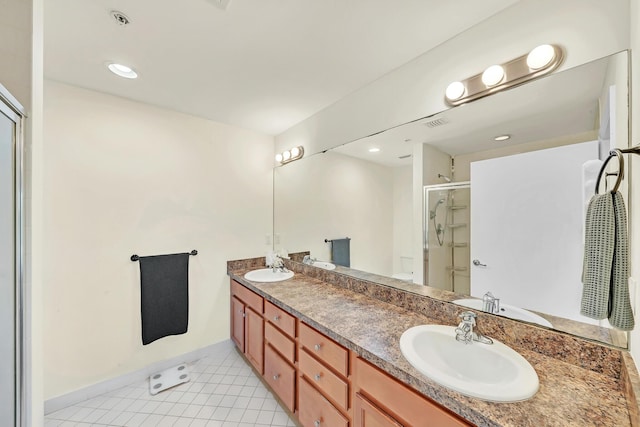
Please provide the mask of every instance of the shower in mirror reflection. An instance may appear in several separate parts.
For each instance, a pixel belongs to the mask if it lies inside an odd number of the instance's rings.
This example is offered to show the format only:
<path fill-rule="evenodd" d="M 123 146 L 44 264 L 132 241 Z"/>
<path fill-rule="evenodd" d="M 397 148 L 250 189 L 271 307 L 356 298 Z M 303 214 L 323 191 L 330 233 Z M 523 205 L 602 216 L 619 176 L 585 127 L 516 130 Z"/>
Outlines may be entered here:
<path fill-rule="evenodd" d="M 439 174 L 438 177 L 447 180 L 447 184 L 430 185 L 424 187 L 425 216 L 424 257 L 425 270 L 424 275 L 426 285 L 459 293 L 467 293 L 470 287 L 469 268 L 469 216 L 470 182 L 450 182 L 446 176 Z"/>

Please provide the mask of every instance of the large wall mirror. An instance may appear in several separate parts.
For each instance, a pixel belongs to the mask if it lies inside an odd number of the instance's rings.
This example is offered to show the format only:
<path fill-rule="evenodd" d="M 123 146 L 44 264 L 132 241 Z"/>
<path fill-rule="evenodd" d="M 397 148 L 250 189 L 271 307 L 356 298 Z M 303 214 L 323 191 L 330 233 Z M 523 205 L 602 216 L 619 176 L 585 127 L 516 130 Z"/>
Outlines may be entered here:
<path fill-rule="evenodd" d="M 498 314 L 626 348 L 627 334 L 610 328 L 605 321 L 595 321 L 579 315 L 581 284 L 583 217 L 598 170 L 598 161 L 613 147 L 628 147 L 628 53 L 624 51 L 416 121 L 316 154 L 274 169 L 274 241 L 277 248 L 292 252 L 310 251 L 317 260 L 331 261 L 331 244 L 324 241 L 350 237 L 350 268 L 338 266 L 337 272 L 360 277 L 380 276 L 382 283 L 479 309 L 487 292 L 500 299 Z M 495 141 L 501 135 L 509 136 L 507 140 Z"/>

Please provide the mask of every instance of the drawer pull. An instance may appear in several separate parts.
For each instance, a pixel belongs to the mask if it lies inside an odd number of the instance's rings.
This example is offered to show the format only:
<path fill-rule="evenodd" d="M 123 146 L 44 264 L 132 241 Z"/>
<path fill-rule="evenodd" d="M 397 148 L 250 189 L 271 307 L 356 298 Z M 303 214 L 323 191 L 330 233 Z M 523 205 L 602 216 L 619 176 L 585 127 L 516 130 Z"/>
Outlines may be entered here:
<path fill-rule="evenodd" d="M 314 423 L 314 427 L 320 427 L 321 425 L 321 420 L 315 420 Z"/>
<path fill-rule="evenodd" d="M 321 344 L 315 344 L 314 349 L 317 351 L 321 351 L 319 350 L 323 347 L 322 346 Z"/>
<path fill-rule="evenodd" d="M 315 374 L 314 377 L 315 380 L 318 381 L 322 378 L 322 376 L 319 372 L 318 374 Z"/>
<path fill-rule="evenodd" d="M 280 378 L 280 374 L 276 374 L 273 376 L 273 380 L 278 380 Z"/>
<path fill-rule="evenodd" d="M 275 315 L 277 316 L 274 316 L 273 320 L 275 321 L 279 321 L 281 318 L 281 316 L 279 315 Z"/>

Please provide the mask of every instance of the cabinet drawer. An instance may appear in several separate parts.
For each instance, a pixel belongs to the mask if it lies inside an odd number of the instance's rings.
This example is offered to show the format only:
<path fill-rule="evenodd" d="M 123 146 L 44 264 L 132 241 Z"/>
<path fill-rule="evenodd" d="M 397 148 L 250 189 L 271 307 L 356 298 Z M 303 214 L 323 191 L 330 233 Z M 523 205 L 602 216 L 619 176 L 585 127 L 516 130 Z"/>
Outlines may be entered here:
<path fill-rule="evenodd" d="M 299 368 L 302 374 L 306 377 L 308 381 L 314 385 L 328 398 L 334 402 L 337 406 L 346 411 L 348 407 L 348 386 L 346 382 L 308 354 L 306 350 L 302 350 L 299 354 Z"/>
<path fill-rule="evenodd" d="M 302 377 L 299 383 L 299 420 L 303 427 L 349 427 L 349 420 L 342 415 L 337 409 L 316 390 Z"/>
<path fill-rule="evenodd" d="M 356 393 L 354 408 L 354 425 L 357 427 L 403 427 L 403 426 L 367 399 L 360 394 Z"/>
<path fill-rule="evenodd" d="M 296 318 L 268 301 L 265 301 L 265 319 L 277 326 L 281 330 L 291 338 L 295 338 L 295 326 Z"/>
<path fill-rule="evenodd" d="M 232 280 L 231 283 L 231 295 L 233 295 L 250 307 L 257 313 L 261 315 L 263 314 L 263 298 L 257 294 L 247 288 L 236 282 Z"/>
<path fill-rule="evenodd" d="M 348 373 L 348 351 L 337 343 L 305 324 L 300 323 L 299 334 L 299 343 L 312 354 L 334 369 L 339 373 L 346 377 Z"/>
<path fill-rule="evenodd" d="M 265 346 L 265 380 L 290 411 L 294 412 L 295 394 L 295 369 L 285 361 L 269 346 Z"/>
<path fill-rule="evenodd" d="M 355 382 L 356 392 L 362 392 L 376 401 L 382 410 L 407 425 L 418 427 L 466 427 L 470 425 L 436 403 L 410 389 L 406 386 L 370 364 L 358 358 L 355 363 Z"/>
<path fill-rule="evenodd" d="M 295 358 L 295 343 L 270 323 L 268 321 L 265 325 L 265 340 L 287 360 L 293 365 Z"/>

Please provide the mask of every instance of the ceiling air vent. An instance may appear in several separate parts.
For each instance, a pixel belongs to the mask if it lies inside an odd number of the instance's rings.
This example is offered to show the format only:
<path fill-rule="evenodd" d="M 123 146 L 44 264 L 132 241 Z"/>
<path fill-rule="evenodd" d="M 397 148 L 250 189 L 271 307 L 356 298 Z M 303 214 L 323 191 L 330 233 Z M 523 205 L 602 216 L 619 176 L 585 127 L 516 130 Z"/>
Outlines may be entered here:
<path fill-rule="evenodd" d="M 131 20 L 123 13 L 119 11 L 113 10 L 110 13 L 113 18 L 116 22 L 118 24 L 122 26 L 126 26 L 130 24 Z"/>
<path fill-rule="evenodd" d="M 444 118 L 440 118 L 429 121 L 424 123 L 424 125 L 430 128 L 432 128 L 444 125 L 449 123 L 449 120 L 443 117 Z"/>
<path fill-rule="evenodd" d="M 213 4 L 219 8 L 223 10 L 226 10 L 231 0 L 208 0 L 209 2 Z"/>

